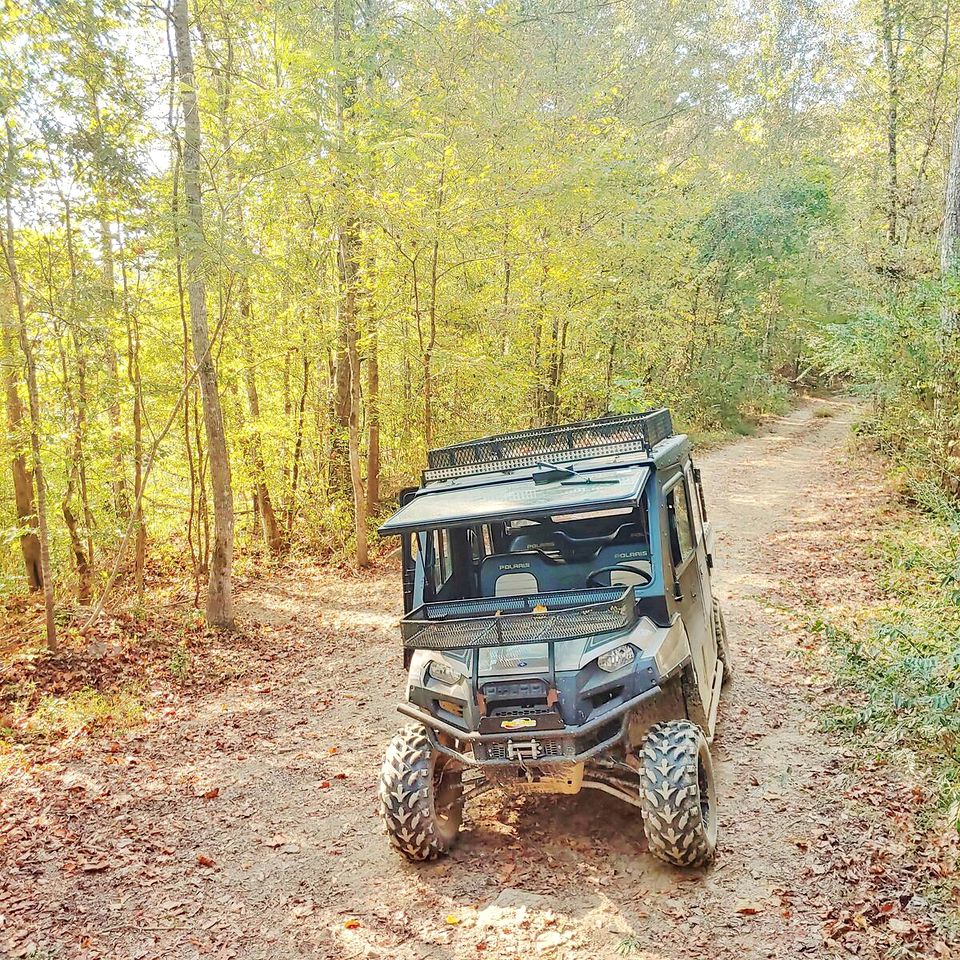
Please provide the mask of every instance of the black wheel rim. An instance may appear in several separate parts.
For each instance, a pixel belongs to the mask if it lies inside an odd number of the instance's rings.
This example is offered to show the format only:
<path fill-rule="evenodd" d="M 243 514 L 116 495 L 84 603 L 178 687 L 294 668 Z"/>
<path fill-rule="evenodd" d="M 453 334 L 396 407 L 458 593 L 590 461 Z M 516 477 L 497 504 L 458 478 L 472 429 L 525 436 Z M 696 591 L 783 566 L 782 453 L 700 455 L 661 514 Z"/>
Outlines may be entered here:
<path fill-rule="evenodd" d="M 454 833 L 459 828 L 458 809 L 461 794 L 459 772 L 454 763 L 448 758 L 442 756 L 435 759 L 432 774 L 433 813 L 439 826 L 445 834 Z"/>

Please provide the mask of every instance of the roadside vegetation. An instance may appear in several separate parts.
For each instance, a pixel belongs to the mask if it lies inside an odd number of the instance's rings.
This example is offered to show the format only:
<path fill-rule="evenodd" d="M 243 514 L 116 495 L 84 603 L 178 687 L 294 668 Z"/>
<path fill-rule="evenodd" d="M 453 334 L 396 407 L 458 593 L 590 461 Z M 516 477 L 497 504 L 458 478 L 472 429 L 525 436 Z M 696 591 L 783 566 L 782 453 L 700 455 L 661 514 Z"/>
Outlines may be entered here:
<path fill-rule="evenodd" d="M 811 627 L 830 653 L 844 695 L 826 722 L 828 727 L 870 741 L 872 752 L 923 782 L 925 793 L 934 810 L 960 828 L 960 513 L 938 492 L 930 489 L 927 501 L 894 503 L 893 509 L 871 533 L 873 541 L 862 557 L 873 570 L 873 597 L 847 606 L 842 600 L 812 614 Z"/>

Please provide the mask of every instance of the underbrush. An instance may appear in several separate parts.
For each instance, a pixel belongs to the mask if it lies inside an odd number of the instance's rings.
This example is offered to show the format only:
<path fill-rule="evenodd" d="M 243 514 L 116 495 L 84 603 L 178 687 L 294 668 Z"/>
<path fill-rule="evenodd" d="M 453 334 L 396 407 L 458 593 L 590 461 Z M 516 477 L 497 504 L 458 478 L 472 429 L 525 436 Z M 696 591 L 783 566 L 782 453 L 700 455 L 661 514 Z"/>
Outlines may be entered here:
<path fill-rule="evenodd" d="M 879 542 L 877 579 L 883 600 L 867 609 L 855 609 L 812 624 L 834 657 L 838 676 L 846 697 L 827 722 L 831 728 L 870 735 L 888 762 L 915 769 L 927 784 L 938 806 L 960 828 L 960 553 L 960 512 L 931 488 L 920 510 L 900 515 Z"/>
<path fill-rule="evenodd" d="M 109 731 L 121 733 L 143 722 L 144 712 L 139 690 L 133 687 L 104 693 L 90 688 L 85 688 L 65 696 L 44 696 L 24 724 L 26 729 L 49 739 L 61 736 L 70 736 L 80 732 Z"/>

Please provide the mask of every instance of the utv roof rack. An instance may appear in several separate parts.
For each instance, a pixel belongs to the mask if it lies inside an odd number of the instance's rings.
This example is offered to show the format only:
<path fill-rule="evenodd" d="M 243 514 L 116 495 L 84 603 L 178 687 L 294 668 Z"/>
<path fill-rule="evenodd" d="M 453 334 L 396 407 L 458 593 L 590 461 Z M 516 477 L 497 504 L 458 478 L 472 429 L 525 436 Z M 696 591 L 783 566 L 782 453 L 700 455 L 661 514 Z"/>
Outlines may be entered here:
<path fill-rule="evenodd" d="M 654 446 L 673 435 L 672 421 L 668 408 L 658 408 L 641 413 L 612 416 L 560 426 L 539 428 L 498 435 L 439 448 L 428 452 L 428 468 L 423 474 L 426 482 L 491 472 L 499 472 L 535 465 L 550 456 L 566 462 L 626 453 L 652 454 Z"/>

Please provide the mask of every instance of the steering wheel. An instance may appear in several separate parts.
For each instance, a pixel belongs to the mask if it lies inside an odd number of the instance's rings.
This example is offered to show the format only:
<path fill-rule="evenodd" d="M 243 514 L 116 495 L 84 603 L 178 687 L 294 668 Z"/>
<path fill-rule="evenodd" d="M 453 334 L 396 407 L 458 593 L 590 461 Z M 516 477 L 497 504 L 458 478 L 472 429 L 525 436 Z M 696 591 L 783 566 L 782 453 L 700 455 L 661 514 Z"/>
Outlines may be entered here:
<path fill-rule="evenodd" d="M 627 563 L 620 563 L 595 569 L 586 577 L 586 586 L 591 587 L 599 587 L 608 585 L 595 582 L 599 574 L 618 571 L 631 573 L 644 578 L 640 586 L 646 586 L 653 582 L 654 579 L 653 574 L 646 570 Z"/>

